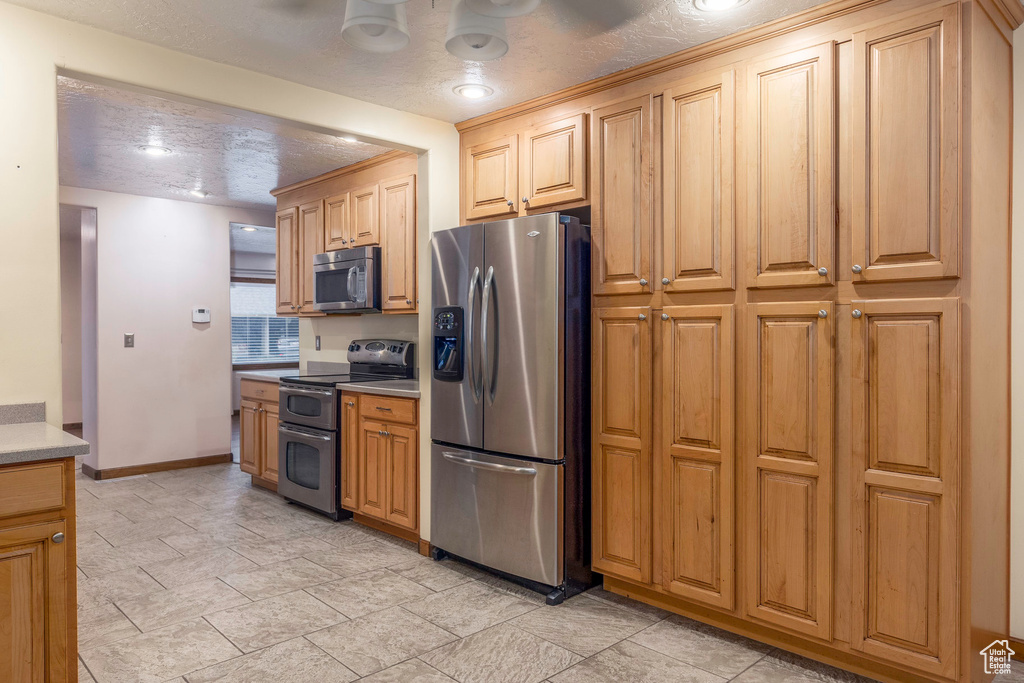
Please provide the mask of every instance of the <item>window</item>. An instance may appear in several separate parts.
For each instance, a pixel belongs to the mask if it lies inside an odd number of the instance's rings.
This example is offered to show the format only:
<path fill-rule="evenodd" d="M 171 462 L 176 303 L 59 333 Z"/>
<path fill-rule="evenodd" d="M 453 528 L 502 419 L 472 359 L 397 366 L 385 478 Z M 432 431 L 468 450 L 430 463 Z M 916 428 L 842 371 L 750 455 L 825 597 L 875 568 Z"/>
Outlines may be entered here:
<path fill-rule="evenodd" d="M 230 290 L 232 365 L 295 362 L 299 361 L 299 334 L 297 318 L 276 318 L 276 286 L 272 283 L 231 282 Z"/>

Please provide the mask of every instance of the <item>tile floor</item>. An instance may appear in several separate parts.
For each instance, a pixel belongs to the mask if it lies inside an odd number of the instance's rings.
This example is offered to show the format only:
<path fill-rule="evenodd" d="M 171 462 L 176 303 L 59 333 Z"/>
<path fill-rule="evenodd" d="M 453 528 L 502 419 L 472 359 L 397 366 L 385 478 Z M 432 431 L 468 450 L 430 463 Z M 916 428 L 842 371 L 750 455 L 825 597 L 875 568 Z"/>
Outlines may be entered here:
<path fill-rule="evenodd" d="M 551 608 L 536 594 L 451 561 L 436 563 L 418 554 L 413 545 L 349 522 L 337 523 L 308 512 L 250 484 L 236 465 L 220 465 L 100 482 L 78 476 L 80 681 L 104 683 L 247 683 L 418 682 L 559 683 L 773 681 L 789 683 L 866 680 L 597 589 Z"/>

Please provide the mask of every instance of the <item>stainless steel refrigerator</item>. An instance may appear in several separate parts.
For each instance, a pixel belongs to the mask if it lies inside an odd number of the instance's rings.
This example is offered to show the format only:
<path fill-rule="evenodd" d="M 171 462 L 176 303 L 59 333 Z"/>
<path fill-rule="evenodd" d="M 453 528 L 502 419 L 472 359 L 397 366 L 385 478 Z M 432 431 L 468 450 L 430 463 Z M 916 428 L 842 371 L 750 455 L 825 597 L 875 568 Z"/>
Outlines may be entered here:
<path fill-rule="evenodd" d="M 432 305 L 433 351 L 431 381 L 431 540 L 437 560 L 449 553 L 547 593 L 549 602 L 556 603 L 594 583 L 590 569 L 589 342 L 590 298 L 590 229 L 568 214 L 549 213 L 516 219 L 465 226 L 435 233 L 432 239 Z"/>

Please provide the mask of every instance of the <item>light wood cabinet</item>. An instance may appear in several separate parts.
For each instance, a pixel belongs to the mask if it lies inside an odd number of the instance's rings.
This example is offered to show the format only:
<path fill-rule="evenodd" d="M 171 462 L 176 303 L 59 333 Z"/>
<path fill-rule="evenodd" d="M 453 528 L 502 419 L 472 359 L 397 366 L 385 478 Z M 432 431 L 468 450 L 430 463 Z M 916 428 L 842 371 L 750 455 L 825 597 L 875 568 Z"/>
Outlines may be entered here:
<path fill-rule="evenodd" d="M 293 207 L 276 212 L 276 269 L 277 313 L 281 315 L 297 313 L 299 303 L 298 278 L 298 207 Z"/>
<path fill-rule="evenodd" d="M 829 42 L 751 64 L 747 71 L 748 92 L 747 97 L 748 217 L 749 287 L 771 287 L 820 285 L 834 282 L 834 232 L 836 219 L 834 193 L 834 44 Z"/>
<path fill-rule="evenodd" d="M 537 209 L 586 199 L 586 155 L 587 143 L 586 114 L 579 114 L 572 117 L 538 126 L 525 132 L 522 138 L 521 188 L 523 209 Z"/>
<path fill-rule="evenodd" d="M 359 476 L 360 476 L 358 451 L 361 437 L 359 415 L 359 394 L 343 392 L 342 396 L 341 431 L 342 438 L 341 453 L 341 506 L 350 510 L 358 509 Z"/>
<path fill-rule="evenodd" d="M 831 640 L 833 514 L 832 510 L 833 404 L 833 303 L 813 302 L 750 304 L 746 341 L 747 371 L 744 383 L 746 424 L 745 483 L 740 495 L 746 502 L 747 554 L 747 615 L 824 640 Z"/>
<path fill-rule="evenodd" d="M 382 286 L 381 303 L 383 311 L 412 312 L 417 309 L 417 280 L 416 261 L 417 239 L 416 204 L 416 178 L 414 174 L 380 182 L 380 233 L 383 257 L 381 277 Z"/>
<path fill-rule="evenodd" d="M 662 284 L 667 292 L 727 289 L 733 288 L 733 250 L 735 227 L 735 73 L 732 69 L 693 77 L 665 92 L 661 98 L 664 109 L 662 134 L 664 175 L 663 269 Z"/>
<path fill-rule="evenodd" d="M 668 591 L 717 608 L 732 609 L 734 602 L 734 481 L 735 363 L 733 305 L 690 305 L 665 307 L 660 325 L 660 361 L 662 426 L 655 467 L 662 490 L 661 499 L 663 584 Z"/>
<path fill-rule="evenodd" d="M 593 567 L 597 571 L 643 582 L 651 580 L 651 453 L 652 447 L 651 402 L 652 354 L 651 309 L 646 307 L 596 309 L 593 315 L 592 424 L 592 481 Z"/>
<path fill-rule="evenodd" d="M 959 148 L 959 7 L 954 3 L 919 15 L 856 32 L 853 36 L 853 60 L 851 136 L 852 174 L 852 253 L 855 281 L 872 281 L 950 277 L 959 275 L 960 255 Z"/>
<path fill-rule="evenodd" d="M 321 199 L 301 205 L 298 210 L 299 222 L 298 283 L 299 299 L 299 313 L 303 315 L 323 315 L 315 309 L 314 284 L 314 257 L 325 251 L 324 240 L 324 204 Z"/>
<path fill-rule="evenodd" d="M 325 199 L 325 250 L 332 251 L 348 248 L 348 243 L 351 238 L 350 223 L 351 205 L 351 196 L 349 192 L 344 192 Z"/>
<path fill-rule="evenodd" d="M 959 302 L 956 298 L 892 300 L 854 300 L 851 330 L 851 440 L 854 476 L 853 535 L 855 571 L 853 598 L 853 647 L 880 658 L 947 677 L 955 675 L 957 589 L 960 582 L 956 548 L 960 516 L 958 508 L 959 360 Z"/>
<path fill-rule="evenodd" d="M 350 229 L 348 247 L 370 246 L 380 244 L 380 191 L 377 182 L 354 190 L 350 193 L 351 201 L 351 215 L 349 223 Z"/>
<path fill-rule="evenodd" d="M 0 517 L 0 680 L 16 683 L 34 683 L 77 680 L 77 662 L 76 559 L 74 458 L 41 462 L 21 463 L 0 468 L 0 489 L 6 502 Z M 33 497 L 16 495 L 23 486 L 33 490 Z"/>
<path fill-rule="evenodd" d="M 593 110 L 592 119 L 593 154 L 591 159 L 592 197 L 592 289 L 595 294 L 621 294 L 649 292 L 652 273 L 653 213 L 653 144 L 652 130 L 653 99 L 649 94 Z"/>
<path fill-rule="evenodd" d="M 490 218 L 506 218 L 516 215 L 519 202 L 518 191 L 518 134 L 513 134 L 466 148 L 463 155 L 463 184 L 464 212 L 467 222 Z"/>
<path fill-rule="evenodd" d="M 253 476 L 253 483 L 267 488 L 275 489 L 278 482 L 279 456 L 279 424 L 278 383 L 243 380 L 241 386 L 240 421 L 240 469 Z"/>
<path fill-rule="evenodd" d="M 418 402 L 414 399 L 397 398 L 363 395 L 356 400 L 345 394 L 343 398 L 343 429 L 350 429 L 350 423 L 356 423 L 357 444 L 354 452 L 347 451 L 353 446 L 347 437 L 342 457 L 344 472 L 357 478 L 358 484 L 354 502 L 343 484 L 343 506 L 406 531 L 418 532 L 419 526 L 419 459 Z M 355 463 L 345 464 L 353 455 Z"/>

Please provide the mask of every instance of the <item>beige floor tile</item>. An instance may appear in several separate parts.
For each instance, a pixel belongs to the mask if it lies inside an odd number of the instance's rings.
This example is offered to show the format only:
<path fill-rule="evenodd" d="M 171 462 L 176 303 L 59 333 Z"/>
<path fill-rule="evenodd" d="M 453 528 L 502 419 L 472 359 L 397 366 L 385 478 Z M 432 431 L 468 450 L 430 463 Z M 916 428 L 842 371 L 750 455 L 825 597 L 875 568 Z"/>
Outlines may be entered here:
<path fill-rule="evenodd" d="M 79 657 L 78 664 L 78 669 L 79 683 L 95 683 L 95 680 L 92 676 L 88 669 Z"/>
<path fill-rule="evenodd" d="M 108 644 L 136 635 L 141 631 L 112 603 L 108 603 L 101 606 L 86 610 L 80 610 L 78 614 L 78 643 L 79 651 L 84 651 L 90 648 Z"/>
<path fill-rule="evenodd" d="M 801 683 L 806 680 L 818 683 L 872 683 L 871 679 L 779 649 L 773 649 L 760 661 L 735 679 L 747 683 L 755 683 L 778 680 L 784 683 Z"/>
<path fill-rule="evenodd" d="M 653 619 L 617 606 L 577 596 L 558 606 L 543 606 L 509 622 L 524 630 L 585 657 L 590 656 L 656 623 Z"/>
<path fill-rule="evenodd" d="M 162 537 L 195 532 L 192 528 L 171 516 L 170 518 L 133 523 L 129 522 L 116 525 L 107 525 L 99 528 L 96 532 L 111 545 L 115 547 L 126 546 Z"/>
<path fill-rule="evenodd" d="M 539 606 L 520 600 L 512 595 L 475 581 L 405 604 L 405 608 L 423 617 L 460 637 L 464 637 L 531 611 Z"/>
<path fill-rule="evenodd" d="M 102 500 L 132 494 L 137 495 L 141 492 L 163 492 L 164 490 L 156 484 L 143 476 L 104 480 L 97 482 L 97 486 L 90 488 L 90 493 Z"/>
<path fill-rule="evenodd" d="M 115 547 L 94 530 L 90 531 L 78 532 L 76 528 L 76 546 L 79 552 L 87 554 L 100 552 Z M 125 524 L 131 524 L 131 522 L 125 522 Z"/>
<path fill-rule="evenodd" d="M 87 576 L 91 578 L 153 563 L 164 563 L 182 557 L 179 553 L 161 541 L 155 539 L 133 545 L 95 550 L 86 548 L 80 549 L 78 555 L 78 565 Z"/>
<path fill-rule="evenodd" d="M 501 624 L 437 649 L 420 657 L 428 664 L 463 683 L 538 683 L 582 660 L 580 656 L 509 624 Z"/>
<path fill-rule="evenodd" d="M 169 588 L 216 577 L 222 575 L 255 569 L 256 564 L 227 548 L 223 548 L 206 553 L 194 554 L 163 562 L 142 564 L 142 567 L 164 586 Z"/>
<path fill-rule="evenodd" d="M 340 522 L 329 528 L 325 529 L 316 529 L 311 535 L 336 547 L 347 547 L 358 544 L 367 542 L 374 539 L 365 531 L 365 527 L 361 527 L 353 522 L 349 521 L 347 522 Z"/>
<path fill-rule="evenodd" d="M 378 569 L 305 589 L 311 594 L 351 619 L 427 596 L 432 594 L 431 590 L 419 584 L 399 576 L 385 569 Z"/>
<path fill-rule="evenodd" d="M 234 551 L 260 565 L 268 565 L 299 557 L 312 552 L 330 550 L 333 546 L 304 534 L 296 534 L 291 536 L 269 540 L 261 540 L 256 542 L 236 544 L 231 546 Z"/>
<path fill-rule="evenodd" d="M 305 557 L 320 565 L 333 571 L 341 576 L 349 576 L 393 565 L 403 564 L 416 557 L 414 553 L 392 546 L 384 544 L 372 540 L 365 543 L 357 544 L 343 548 L 334 548 L 330 550 L 307 553 Z"/>
<path fill-rule="evenodd" d="M 632 636 L 630 640 L 648 648 L 724 677 L 731 678 L 741 673 L 760 659 L 771 650 L 770 646 L 679 616 L 673 616 L 650 627 Z"/>
<path fill-rule="evenodd" d="M 79 535 L 92 531 L 106 525 L 113 525 L 129 523 L 128 518 L 115 510 L 105 508 L 89 512 L 78 512 L 76 519 L 76 530 Z"/>
<path fill-rule="evenodd" d="M 82 654 L 82 659 L 98 683 L 161 683 L 194 670 L 211 666 L 239 655 L 239 650 L 201 618 L 193 621 L 178 624 L 149 633 L 145 633 L 107 645 L 91 649 Z"/>
<path fill-rule="evenodd" d="M 163 590 L 163 586 L 138 567 L 132 567 L 128 569 L 80 581 L 78 585 L 78 607 L 80 611 L 92 609 L 107 604 L 116 600 Z"/>
<path fill-rule="evenodd" d="M 434 591 L 443 591 L 481 577 L 483 573 L 478 570 L 451 560 L 436 562 L 428 558 L 421 557 L 405 563 L 388 567 L 392 572 L 427 587 Z"/>
<path fill-rule="evenodd" d="M 100 503 L 105 503 L 112 509 L 120 513 L 131 521 L 136 522 L 166 518 L 169 513 L 164 509 L 154 505 L 133 494 L 122 495 L 105 499 Z"/>
<path fill-rule="evenodd" d="M 453 679 L 430 666 L 418 659 L 411 659 L 361 679 L 361 683 L 454 683 Z"/>
<path fill-rule="evenodd" d="M 619 683 L 626 681 L 633 683 L 722 683 L 726 679 L 627 641 L 623 641 L 552 677 L 553 683 Z"/>
<path fill-rule="evenodd" d="M 191 531 L 180 534 L 160 537 L 164 542 L 176 550 L 185 555 L 207 552 L 235 544 L 260 542 L 264 539 L 258 535 L 234 523 L 220 521 L 216 526 L 203 531 Z"/>
<path fill-rule="evenodd" d="M 439 647 L 456 639 L 454 635 L 401 608 L 396 607 L 339 624 L 307 636 L 308 639 L 360 675 L 367 675 Z"/>
<path fill-rule="evenodd" d="M 582 594 L 585 597 L 606 602 L 634 611 L 639 612 L 656 620 L 661 620 L 669 617 L 673 614 L 662 609 L 607 591 L 600 587 L 596 587 L 589 590 Z"/>
<path fill-rule="evenodd" d="M 263 516 L 237 522 L 242 526 L 267 539 L 276 539 L 293 537 L 299 534 L 304 534 L 311 529 L 303 520 L 288 518 Z M 257 507 L 258 511 L 265 512 L 262 508 Z"/>
<path fill-rule="evenodd" d="M 303 591 L 298 591 L 206 616 L 207 620 L 244 652 L 249 652 L 316 631 L 347 620 L 345 616 Z"/>
<path fill-rule="evenodd" d="M 199 532 L 215 532 L 228 524 L 239 525 L 239 522 L 250 521 L 261 516 L 259 513 L 243 510 L 239 507 L 229 506 L 227 511 L 212 512 L 208 510 L 177 512 L 174 516 Z"/>
<path fill-rule="evenodd" d="M 230 660 L 188 675 L 188 683 L 269 683 L 273 682 L 302 683 L 347 683 L 356 679 L 357 675 L 304 638 L 297 638 Z"/>
<path fill-rule="evenodd" d="M 267 565 L 250 571 L 226 575 L 221 577 L 223 581 L 253 600 L 260 600 L 339 579 L 338 575 L 304 558 L 294 558 L 281 562 Z"/>
<path fill-rule="evenodd" d="M 250 603 L 249 599 L 220 580 L 214 579 L 179 586 L 171 589 L 117 601 L 117 607 L 143 632 L 153 631 L 177 623 L 230 608 Z"/>

